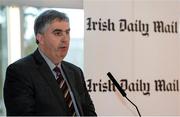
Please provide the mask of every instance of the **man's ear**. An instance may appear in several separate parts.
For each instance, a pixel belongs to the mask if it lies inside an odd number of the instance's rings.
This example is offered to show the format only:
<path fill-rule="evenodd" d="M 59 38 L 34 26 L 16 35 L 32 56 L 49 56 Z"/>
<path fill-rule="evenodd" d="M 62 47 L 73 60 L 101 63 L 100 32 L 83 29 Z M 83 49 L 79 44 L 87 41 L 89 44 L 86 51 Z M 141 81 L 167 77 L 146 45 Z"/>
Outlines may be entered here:
<path fill-rule="evenodd" d="M 42 35 L 38 33 L 36 36 L 36 38 L 40 45 L 41 44 L 43 43 L 43 35 Z"/>

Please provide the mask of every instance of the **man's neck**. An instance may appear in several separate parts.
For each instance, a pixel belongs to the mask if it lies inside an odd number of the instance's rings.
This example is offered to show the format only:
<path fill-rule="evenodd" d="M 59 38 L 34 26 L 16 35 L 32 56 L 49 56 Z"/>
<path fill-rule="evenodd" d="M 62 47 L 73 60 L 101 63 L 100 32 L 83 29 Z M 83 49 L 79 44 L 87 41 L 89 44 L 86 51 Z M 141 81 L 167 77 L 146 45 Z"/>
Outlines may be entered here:
<path fill-rule="evenodd" d="M 48 59 L 55 65 L 56 65 L 60 64 L 62 60 L 58 60 L 60 59 L 56 60 L 52 57 L 48 55 L 46 51 L 45 51 L 39 47 L 38 46 L 38 50 L 42 53 L 40 54 L 44 54 L 42 55 L 44 56 Z"/>

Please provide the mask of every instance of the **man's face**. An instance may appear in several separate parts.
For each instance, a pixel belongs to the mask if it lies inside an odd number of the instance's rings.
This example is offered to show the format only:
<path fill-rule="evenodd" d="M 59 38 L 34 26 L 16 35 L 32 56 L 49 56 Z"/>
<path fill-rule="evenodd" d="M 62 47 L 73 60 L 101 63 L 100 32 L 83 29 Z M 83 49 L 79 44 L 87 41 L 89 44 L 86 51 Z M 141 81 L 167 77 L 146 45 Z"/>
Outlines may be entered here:
<path fill-rule="evenodd" d="M 63 60 L 66 55 L 68 51 L 70 38 L 70 30 L 69 23 L 65 21 L 54 20 L 52 23 L 47 26 L 43 34 L 38 34 L 37 38 L 39 42 L 39 46 L 40 48 L 45 54 L 54 64 L 58 64 L 59 62 Z"/>

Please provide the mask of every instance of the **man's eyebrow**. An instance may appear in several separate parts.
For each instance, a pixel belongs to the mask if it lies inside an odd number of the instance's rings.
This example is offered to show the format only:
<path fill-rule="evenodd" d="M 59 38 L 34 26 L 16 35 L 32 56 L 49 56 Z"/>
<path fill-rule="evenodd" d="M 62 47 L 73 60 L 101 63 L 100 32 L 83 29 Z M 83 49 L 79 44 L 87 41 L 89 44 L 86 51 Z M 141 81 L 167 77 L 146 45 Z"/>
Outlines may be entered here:
<path fill-rule="evenodd" d="M 56 31 L 61 32 L 63 32 L 70 31 L 70 28 L 64 31 L 61 29 L 55 29 L 51 32 L 58 32 Z"/>
<path fill-rule="evenodd" d="M 64 30 L 60 29 L 55 29 L 51 32 L 62 32 Z"/>

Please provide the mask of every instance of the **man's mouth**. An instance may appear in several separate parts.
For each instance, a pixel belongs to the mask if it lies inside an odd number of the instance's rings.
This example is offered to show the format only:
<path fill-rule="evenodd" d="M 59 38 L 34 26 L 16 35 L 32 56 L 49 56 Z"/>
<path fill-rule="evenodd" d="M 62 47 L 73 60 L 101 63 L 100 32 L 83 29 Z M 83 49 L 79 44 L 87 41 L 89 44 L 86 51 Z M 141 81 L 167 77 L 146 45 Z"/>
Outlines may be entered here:
<path fill-rule="evenodd" d="M 68 47 L 64 45 L 63 45 L 58 48 L 60 49 L 64 49 Z"/>

